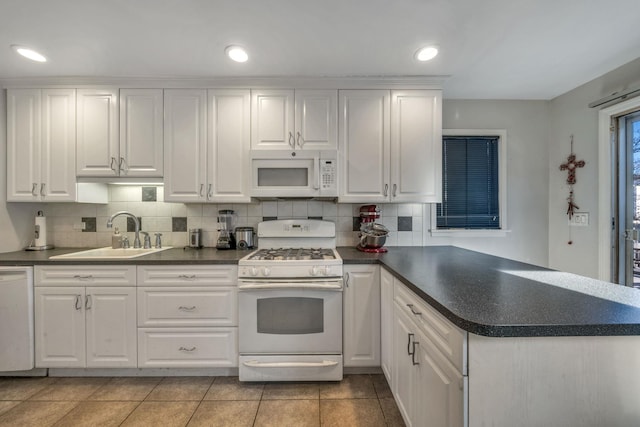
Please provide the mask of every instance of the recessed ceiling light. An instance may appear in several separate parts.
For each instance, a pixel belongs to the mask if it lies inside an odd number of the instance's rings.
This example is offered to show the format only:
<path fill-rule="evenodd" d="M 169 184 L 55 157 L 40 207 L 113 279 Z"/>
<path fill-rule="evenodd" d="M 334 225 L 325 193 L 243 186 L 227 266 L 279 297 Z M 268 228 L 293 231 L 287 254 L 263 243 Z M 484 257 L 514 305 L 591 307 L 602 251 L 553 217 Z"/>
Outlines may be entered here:
<path fill-rule="evenodd" d="M 248 59 L 248 55 L 246 51 L 243 47 L 235 45 L 231 45 L 226 47 L 225 52 L 230 59 L 237 62 L 246 62 Z"/>
<path fill-rule="evenodd" d="M 34 50 L 24 46 L 16 45 L 11 45 L 12 48 L 19 54 L 24 57 L 37 62 L 46 62 L 47 58 L 38 52 Z"/>
<path fill-rule="evenodd" d="M 427 61 L 433 59 L 438 53 L 438 48 L 435 46 L 429 46 L 419 49 L 415 54 L 415 58 L 419 61 Z"/>

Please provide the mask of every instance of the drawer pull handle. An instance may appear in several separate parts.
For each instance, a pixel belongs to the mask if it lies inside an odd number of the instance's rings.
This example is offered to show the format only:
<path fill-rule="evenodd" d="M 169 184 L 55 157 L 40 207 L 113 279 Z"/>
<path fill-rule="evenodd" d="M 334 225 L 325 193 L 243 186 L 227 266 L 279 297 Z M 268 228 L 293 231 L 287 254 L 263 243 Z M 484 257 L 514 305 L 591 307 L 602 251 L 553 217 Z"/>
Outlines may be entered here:
<path fill-rule="evenodd" d="M 92 300 L 91 295 L 86 295 L 85 298 L 85 308 L 88 310 L 92 308 Z"/>
<path fill-rule="evenodd" d="M 184 275 L 179 275 L 178 278 L 185 280 L 194 280 L 196 279 L 196 275 L 186 275 L 182 274 Z"/>
<path fill-rule="evenodd" d="M 185 306 L 179 306 L 178 310 L 179 309 L 181 311 L 185 311 L 190 312 L 195 310 L 196 308 L 196 306 L 187 307 Z"/>
<path fill-rule="evenodd" d="M 179 349 L 179 351 L 186 352 L 192 352 L 196 350 L 196 347 L 194 346 L 190 348 L 182 347 L 182 345 Z"/>
<path fill-rule="evenodd" d="M 92 280 L 93 278 L 93 276 L 91 275 L 74 275 L 73 278 L 79 280 L 83 281 L 88 280 Z"/>
<path fill-rule="evenodd" d="M 412 314 L 416 315 L 420 315 L 423 313 L 414 310 L 414 305 L 412 304 L 406 304 L 409 309 L 411 310 Z"/>
<path fill-rule="evenodd" d="M 81 300 L 81 295 L 76 295 L 75 304 L 75 308 L 76 310 L 80 310 L 82 309 Z"/>
<path fill-rule="evenodd" d="M 419 362 L 416 362 L 415 358 L 416 350 L 416 345 L 420 344 L 418 343 L 420 342 L 414 341 L 413 344 L 413 351 L 411 355 L 412 357 L 412 363 L 415 367 L 415 365 L 419 365 Z"/>
<path fill-rule="evenodd" d="M 414 335 L 413 333 L 408 333 L 408 340 L 407 349 L 408 355 L 412 355 L 411 350 L 411 340 Z M 415 351 L 415 346 L 414 349 Z"/>

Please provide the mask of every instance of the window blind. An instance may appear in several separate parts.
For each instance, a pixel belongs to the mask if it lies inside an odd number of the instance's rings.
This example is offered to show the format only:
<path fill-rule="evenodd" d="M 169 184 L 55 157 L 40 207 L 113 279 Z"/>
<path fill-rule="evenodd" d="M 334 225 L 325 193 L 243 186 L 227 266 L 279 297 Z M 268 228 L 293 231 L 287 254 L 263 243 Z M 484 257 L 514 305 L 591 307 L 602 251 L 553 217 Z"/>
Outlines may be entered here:
<path fill-rule="evenodd" d="M 443 203 L 437 205 L 437 229 L 500 229 L 498 186 L 499 181 L 498 154 L 499 136 L 450 137 L 446 135 L 443 139 Z"/>

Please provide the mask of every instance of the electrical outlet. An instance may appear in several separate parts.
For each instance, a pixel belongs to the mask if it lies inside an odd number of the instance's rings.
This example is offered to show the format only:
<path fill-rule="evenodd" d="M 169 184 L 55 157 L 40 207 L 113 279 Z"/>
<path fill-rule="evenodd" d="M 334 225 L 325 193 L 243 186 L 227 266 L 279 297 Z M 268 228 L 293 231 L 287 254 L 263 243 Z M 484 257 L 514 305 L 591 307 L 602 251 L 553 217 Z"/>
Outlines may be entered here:
<path fill-rule="evenodd" d="M 573 214 L 573 215 L 569 220 L 569 225 L 572 226 L 588 226 L 589 224 L 589 213 L 587 212 L 577 212 Z"/>
<path fill-rule="evenodd" d="M 76 223 L 73 223 L 73 229 L 76 230 L 84 230 L 86 226 L 86 223 L 84 222 L 80 222 Z"/>

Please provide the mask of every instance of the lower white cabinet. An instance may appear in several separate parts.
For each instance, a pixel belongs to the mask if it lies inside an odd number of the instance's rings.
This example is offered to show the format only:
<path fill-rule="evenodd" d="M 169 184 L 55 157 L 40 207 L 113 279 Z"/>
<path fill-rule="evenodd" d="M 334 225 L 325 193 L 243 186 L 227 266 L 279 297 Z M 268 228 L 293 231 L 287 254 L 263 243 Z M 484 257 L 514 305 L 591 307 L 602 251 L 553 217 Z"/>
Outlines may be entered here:
<path fill-rule="evenodd" d="M 392 274 L 385 269 L 381 267 L 380 280 L 380 331 L 381 353 L 381 368 L 389 384 L 392 384 L 393 339 L 393 292 L 394 278 Z"/>
<path fill-rule="evenodd" d="M 137 363 L 135 287 L 35 287 L 35 298 L 36 368 L 73 368 L 136 367 Z"/>
<path fill-rule="evenodd" d="M 345 367 L 375 367 L 380 366 L 380 271 L 379 266 L 375 265 L 361 264 L 357 265 L 344 265 L 343 320 L 343 355 Z"/>
<path fill-rule="evenodd" d="M 218 367 L 238 367 L 237 266 L 224 265 L 216 266 L 195 266 L 164 265 L 160 266 L 138 266 L 138 308 L 138 366 L 159 368 Z"/>
<path fill-rule="evenodd" d="M 456 360 L 451 354 L 463 353 L 467 336 L 447 321 L 439 331 L 444 331 L 445 336 L 461 334 L 463 340 L 456 349 L 447 355 L 441 350 L 442 344 L 438 345 L 429 337 L 431 328 L 442 325 L 428 322 L 428 317 L 432 309 L 428 307 L 394 278 L 393 330 L 392 371 L 391 387 L 399 409 L 407 426 L 461 427 L 465 426 L 465 415 L 466 411 L 465 398 L 467 394 L 467 378 L 456 364 Z"/>

